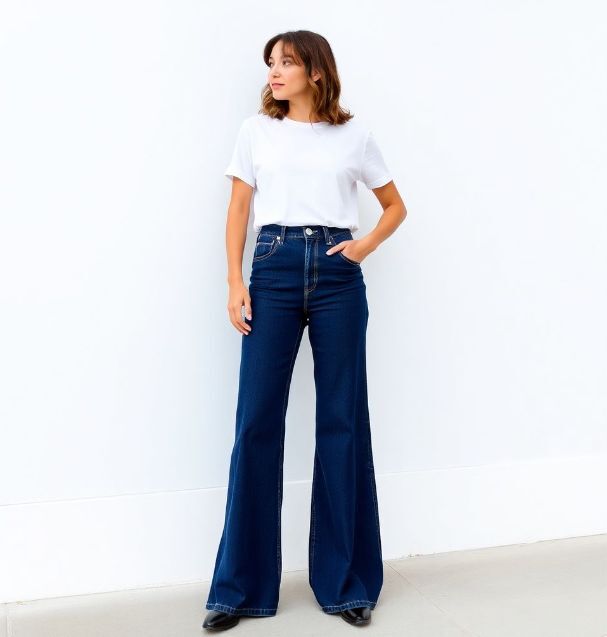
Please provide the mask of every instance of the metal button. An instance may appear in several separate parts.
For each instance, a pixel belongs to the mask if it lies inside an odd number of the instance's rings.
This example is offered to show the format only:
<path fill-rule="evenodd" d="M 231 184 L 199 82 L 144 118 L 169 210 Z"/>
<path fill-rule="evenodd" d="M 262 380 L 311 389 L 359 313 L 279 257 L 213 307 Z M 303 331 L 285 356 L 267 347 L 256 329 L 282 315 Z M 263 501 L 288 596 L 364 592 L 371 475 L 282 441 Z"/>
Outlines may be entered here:
<path fill-rule="evenodd" d="M 305 230 L 306 234 L 310 235 L 313 234 L 313 230 L 310 228 L 306 228 Z"/>

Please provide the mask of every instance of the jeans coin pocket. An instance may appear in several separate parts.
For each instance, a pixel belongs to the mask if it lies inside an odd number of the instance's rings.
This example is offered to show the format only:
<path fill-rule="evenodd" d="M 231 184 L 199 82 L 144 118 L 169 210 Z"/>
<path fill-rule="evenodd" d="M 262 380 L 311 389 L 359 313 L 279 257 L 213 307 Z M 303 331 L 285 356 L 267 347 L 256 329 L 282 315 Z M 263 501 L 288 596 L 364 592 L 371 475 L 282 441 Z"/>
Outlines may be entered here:
<path fill-rule="evenodd" d="M 279 240 L 276 236 L 260 235 L 257 240 L 255 245 L 253 257 L 253 261 L 259 261 L 272 255 L 276 249 L 279 243 Z"/>

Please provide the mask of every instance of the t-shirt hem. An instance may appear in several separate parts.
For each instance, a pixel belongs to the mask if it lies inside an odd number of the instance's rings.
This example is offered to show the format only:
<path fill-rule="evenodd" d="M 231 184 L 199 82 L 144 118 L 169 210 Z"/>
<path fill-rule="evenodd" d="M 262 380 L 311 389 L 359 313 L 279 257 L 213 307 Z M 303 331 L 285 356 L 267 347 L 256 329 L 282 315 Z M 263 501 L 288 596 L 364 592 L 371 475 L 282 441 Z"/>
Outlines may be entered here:
<path fill-rule="evenodd" d="M 233 172 L 228 172 L 224 173 L 227 179 L 228 178 L 231 182 L 232 180 L 232 176 L 236 176 L 237 177 L 249 185 L 253 188 L 255 188 L 255 184 L 253 180 L 249 177 L 241 173 L 235 171 Z"/>
<path fill-rule="evenodd" d="M 385 185 L 394 179 L 389 175 L 384 175 L 383 177 L 379 178 L 368 184 L 367 185 L 368 189 L 373 189 Z"/>

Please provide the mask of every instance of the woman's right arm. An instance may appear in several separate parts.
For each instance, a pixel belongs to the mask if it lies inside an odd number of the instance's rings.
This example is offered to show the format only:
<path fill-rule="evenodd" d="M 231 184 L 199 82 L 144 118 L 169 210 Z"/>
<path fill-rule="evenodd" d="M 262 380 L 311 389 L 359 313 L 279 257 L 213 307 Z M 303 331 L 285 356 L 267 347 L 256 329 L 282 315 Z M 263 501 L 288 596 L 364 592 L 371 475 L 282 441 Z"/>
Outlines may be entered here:
<path fill-rule="evenodd" d="M 231 322 L 240 333 L 247 335 L 252 328 L 247 324 L 242 316 L 242 309 L 244 305 L 246 317 L 251 321 L 252 315 L 251 300 L 243 279 L 242 267 L 244 248 L 246 241 L 251 199 L 254 189 L 244 181 L 234 176 L 232 180 L 232 187 L 231 198 L 228 209 L 226 229 L 226 244 L 228 267 L 228 273 L 227 280 L 229 288 L 228 313 Z"/>

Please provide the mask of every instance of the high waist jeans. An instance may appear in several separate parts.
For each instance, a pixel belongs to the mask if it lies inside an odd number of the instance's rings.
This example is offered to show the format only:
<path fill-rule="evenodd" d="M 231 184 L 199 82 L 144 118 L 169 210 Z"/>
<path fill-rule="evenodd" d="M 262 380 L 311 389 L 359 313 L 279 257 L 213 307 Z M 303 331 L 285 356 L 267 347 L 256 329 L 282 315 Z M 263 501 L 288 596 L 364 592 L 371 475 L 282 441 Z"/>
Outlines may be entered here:
<path fill-rule="evenodd" d="M 241 615 L 276 615 L 282 569 L 281 522 L 285 420 L 292 374 L 304 329 L 307 325 L 313 354 L 316 397 L 316 445 L 313 470 L 308 557 L 309 583 L 323 612 L 334 613 L 352 607 L 375 607 L 383 582 L 382 551 L 367 394 L 366 357 L 366 331 L 369 314 L 361 265 L 339 252 L 327 256 L 326 251 L 339 242 L 353 238 L 349 229 L 324 226 L 287 226 L 272 224 L 263 226 L 257 235 L 249 288 L 252 310 L 251 333 L 243 335 L 234 444 L 231 456 L 224 526 L 205 609 Z"/>

